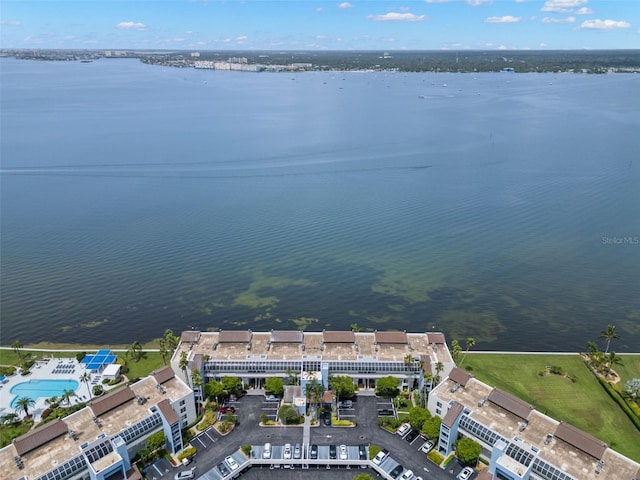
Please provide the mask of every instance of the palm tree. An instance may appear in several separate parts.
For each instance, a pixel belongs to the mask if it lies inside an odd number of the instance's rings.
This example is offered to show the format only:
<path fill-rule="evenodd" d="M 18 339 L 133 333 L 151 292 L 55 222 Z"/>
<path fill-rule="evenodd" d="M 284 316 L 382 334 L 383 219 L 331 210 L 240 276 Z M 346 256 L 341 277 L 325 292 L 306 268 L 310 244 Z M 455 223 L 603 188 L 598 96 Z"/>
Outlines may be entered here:
<path fill-rule="evenodd" d="M 170 329 L 166 329 L 164 335 L 164 340 L 165 338 L 167 348 L 171 351 L 175 350 L 177 347 L 180 338 L 174 335 L 172 330 Z"/>
<path fill-rule="evenodd" d="M 60 399 L 56 396 L 52 396 L 52 397 L 45 399 L 45 403 L 51 407 L 49 408 L 57 408 L 60 402 Z"/>
<path fill-rule="evenodd" d="M 62 394 L 61 395 L 62 401 L 67 403 L 69 405 L 71 404 L 70 399 L 71 397 L 76 395 L 74 390 L 66 389 L 64 389 Z"/>
<path fill-rule="evenodd" d="M 166 339 L 162 338 L 158 340 L 159 346 L 159 352 L 162 358 L 164 366 L 165 364 L 166 366 L 166 358 L 169 353 L 169 351 L 167 348 L 167 344 Z"/>
<path fill-rule="evenodd" d="M 612 367 L 615 365 L 619 365 L 623 366 L 624 365 L 622 360 L 621 357 L 617 356 L 615 351 L 611 351 L 613 352 L 609 352 L 608 356 L 606 356 L 606 373 L 605 377 L 610 375 L 612 371 Z"/>
<path fill-rule="evenodd" d="M 607 340 L 607 343 L 606 348 L 604 353 L 607 354 L 609 349 L 611 340 L 616 340 L 620 338 L 620 335 L 616 333 L 616 327 L 613 325 L 608 325 L 607 328 L 600 333 L 600 338 L 603 338 Z"/>
<path fill-rule="evenodd" d="M 456 362 L 458 357 L 461 353 L 462 349 L 458 341 L 454 339 L 451 344 L 451 355 L 454 362 Z"/>
<path fill-rule="evenodd" d="M 435 366 L 436 372 L 435 383 L 436 385 L 439 384 L 441 379 L 440 374 L 443 370 L 444 368 L 444 364 L 441 362 L 437 362 Z"/>
<path fill-rule="evenodd" d="M 15 352 L 20 358 L 21 356 L 20 350 L 24 347 L 22 346 L 24 346 L 20 340 L 15 340 L 11 345 Z"/>
<path fill-rule="evenodd" d="M 188 361 L 187 356 L 187 352 L 183 351 L 182 350 L 179 363 L 179 367 L 183 372 L 185 377 L 185 381 L 189 384 L 189 378 L 187 374 Z"/>
<path fill-rule="evenodd" d="M 89 392 L 90 400 L 92 399 L 91 389 L 89 385 L 89 381 L 91 380 L 91 376 L 88 371 L 87 373 L 86 370 L 79 378 L 79 380 L 83 382 L 87 388 Z"/>
<path fill-rule="evenodd" d="M 460 363 L 461 366 L 463 363 L 469 351 L 475 344 L 475 340 L 473 337 L 469 337 L 466 341 L 466 348 L 465 353 Z"/>
<path fill-rule="evenodd" d="M 28 397 L 20 397 L 16 402 L 16 406 L 22 410 L 24 411 L 26 417 L 30 417 L 29 416 L 28 408 L 29 408 L 35 404 L 34 400 Z"/>
<path fill-rule="evenodd" d="M 134 341 L 131 345 L 129 345 L 127 352 L 128 355 L 137 362 L 140 360 L 142 351 L 142 347 L 140 343 L 138 341 Z"/>

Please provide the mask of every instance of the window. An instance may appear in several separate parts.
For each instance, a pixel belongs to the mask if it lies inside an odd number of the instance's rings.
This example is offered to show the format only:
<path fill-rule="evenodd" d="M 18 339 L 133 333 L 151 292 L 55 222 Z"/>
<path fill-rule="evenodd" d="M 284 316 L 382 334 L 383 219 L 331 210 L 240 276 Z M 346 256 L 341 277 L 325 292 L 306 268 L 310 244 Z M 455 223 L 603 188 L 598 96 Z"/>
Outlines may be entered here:
<path fill-rule="evenodd" d="M 438 401 L 436 404 L 438 408 L 441 408 L 443 404 L 441 403 L 443 402 Z"/>
<path fill-rule="evenodd" d="M 436 414 L 439 415 L 441 415 L 442 412 L 441 411 L 438 407 L 436 410 Z"/>

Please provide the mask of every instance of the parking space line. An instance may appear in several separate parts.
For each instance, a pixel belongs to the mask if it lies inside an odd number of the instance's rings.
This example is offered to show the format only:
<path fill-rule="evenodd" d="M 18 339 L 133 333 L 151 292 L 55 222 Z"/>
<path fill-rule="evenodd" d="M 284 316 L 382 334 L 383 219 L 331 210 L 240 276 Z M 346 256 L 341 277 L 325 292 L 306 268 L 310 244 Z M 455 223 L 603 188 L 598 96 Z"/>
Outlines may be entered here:
<path fill-rule="evenodd" d="M 194 437 L 194 440 L 198 440 L 201 443 L 204 448 L 207 448 L 206 444 L 199 438 L 201 436 L 198 436 Z"/>
<path fill-rule="evenodd" d="M 205 435 L 214 443 L 217 441 L 209 435 L 208 431 L 206 431 L 202 433 L 204 433 L 204 435 Z"/>

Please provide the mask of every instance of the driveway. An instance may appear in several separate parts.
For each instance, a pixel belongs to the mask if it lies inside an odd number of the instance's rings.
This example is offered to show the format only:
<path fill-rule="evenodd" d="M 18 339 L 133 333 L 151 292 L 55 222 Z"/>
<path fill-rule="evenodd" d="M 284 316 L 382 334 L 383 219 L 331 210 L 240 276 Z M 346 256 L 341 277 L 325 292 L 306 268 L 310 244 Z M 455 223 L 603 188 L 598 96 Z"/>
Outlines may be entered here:
<path fill-rule="evenodd" d="M 376 444 L 389 450 L 393 461 L 428 480 L 455 480 L 455 475 L 462 469 L 455 462 L 452 471 L 443 471 L 428 460 L 425 454 L 418 452 L 424 441 L 420 436 L 410 444 L 398 435 L 390 433 L 378 426 L 377 422 L 379 405 L 389 401 L 371 396 L 361 396 L 354 402 L 353 409 L 357 425 L 353 428 L 316 426 L 311 428 L 310 443 L 325 447 L 343 444 L 350 446 Z M 232 432 L 224 436 L 219 435 L 215 430 L 207 430 L 191 442 L 198 449 L 194 461 L 188 468 L 196 467 L 196 478 L 214 468 L 228 455 L 233 454 L 244 444 L 257 445 L 272 444 L 274 452 L 286 443 L 294 444 L 303 442 L 303 430 L 302 426 L 278 427 L 258 427 L 265 397 L 259 396 L 245 396 L 233 404 L 237 410 L 238 423 Z M 251 479 L 298 480 L 334 480 L 351 479 L 360 472 L 367 472 L 375 478 L 377 474 L 373 469 L 339 469 L 335 467 L 329 469 L 325 467 L 304 469 L 279 469 L 261 468 L 256 466 L 244 473 L 241 478 Z M 178 471 L 187 467 L 170 471 L 171 478 Z"/>

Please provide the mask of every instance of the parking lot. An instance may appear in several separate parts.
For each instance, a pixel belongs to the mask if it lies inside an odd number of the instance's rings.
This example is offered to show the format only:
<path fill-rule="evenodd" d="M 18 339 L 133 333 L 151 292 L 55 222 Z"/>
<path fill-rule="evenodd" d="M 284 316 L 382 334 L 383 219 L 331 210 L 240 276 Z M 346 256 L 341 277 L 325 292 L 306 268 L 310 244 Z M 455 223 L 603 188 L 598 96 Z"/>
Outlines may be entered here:
<path fill-rule="evenodd" d="M 355 466 L 348 471 L 345 466 L 332 465 L 329 471 L 326 465 L 309 465 L 308 470 L 295 467 L 301 463 L 290 462 L 294 469 L 276 468 L 255 465 L 251 467 L 249 462 L 239 450 L 242 445 L 251 444 L 256 451 L 251 455 L 257 455 L 266 442 L 272 444 L 272 456 L 281 459 L 283 446 L 287 443 L 292 445 L 301 444 L 303 458 L 309 458 L 308 446 L 318 445 L 317 456 L 320 463 L 324 460 L 330 463 L 330 444 L 335 446 L 338 457 L 340 444 L 347 445 L 347 461 L 360 459 L 358 445 L 379 445 L 391 451 L 388 466 L 402 465 L 403 469 L 411 469 L 417 477 L 439 480 L 454 480 L 462 467 L 455 463 L 448 469 L 443 471 L 428 460 L 425 453 L 419 452 L 426 439 L 419 435 L 407 442 L 410 431 L 403 438 L 399 435 L 388 432 L 377 425 L 378 408 L 392 408 L 391 401 L 372 396 L 358 397 L 351 407 L 342 409 L 345 415 L 353 415 L 357 422 L 357 427 L 345 428 L 319 425 L 310 429 L 309 445 L 303 444 L 303 428 L 299 426 L 283 427 L 257 427 L 266 403 L 274 403 L 265 407 L 277 410 L 277 402 L 265 402 L 264 396 L 245 396 L 234 403 L 238 423 L 232 432 L 222 437 L 212 427 L 191 440 L 191 444 L 199 450 L 194 457 L 194 462 L 187 467 L 172 468 L 170 472 L 156 479 L 170 480 L 180 470 L 195 467 L 196 478 L 207 480 L 218 480 L 235 476 L 222 477 L 217 466 L 229 455 L 233 455 L 240 466 L 236 474 L 248 479 L 293 479 L 297 480 L 330 479 L 352 479 L 360 469 Z M 367 470 L 375 477 L 380 475 L 374 470 Z M 332 462 L 341 463 L 339 457 Z"/>

